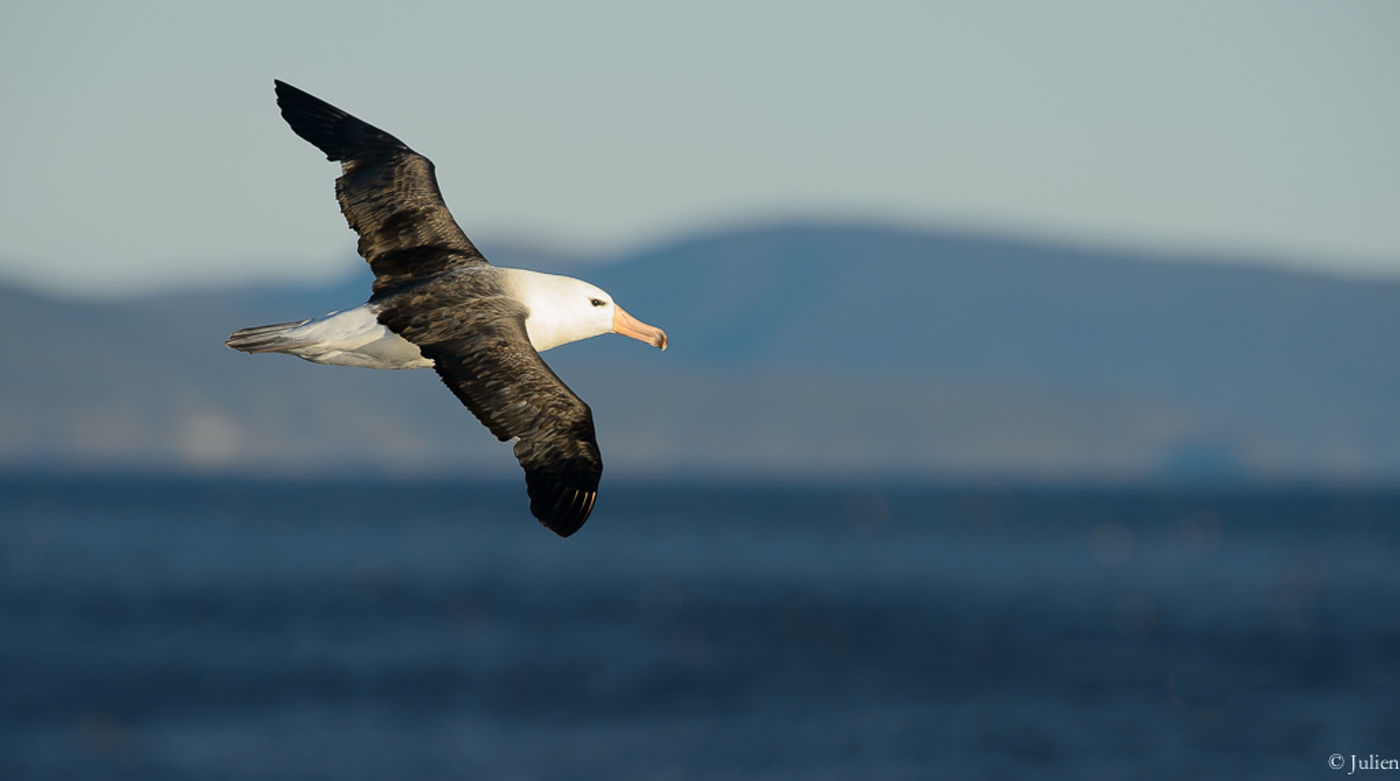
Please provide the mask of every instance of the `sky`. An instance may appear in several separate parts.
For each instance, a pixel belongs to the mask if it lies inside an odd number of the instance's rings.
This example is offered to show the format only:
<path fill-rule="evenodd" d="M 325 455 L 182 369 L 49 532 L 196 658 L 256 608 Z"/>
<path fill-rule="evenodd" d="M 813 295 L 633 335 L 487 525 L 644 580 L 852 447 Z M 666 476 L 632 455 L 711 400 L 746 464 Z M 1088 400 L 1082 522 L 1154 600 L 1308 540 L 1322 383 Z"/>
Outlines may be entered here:
<path fill-rule="evenodd" d="M 354 242 L 332 198 L 336 167 L 282 124 L 271 83 L 280 77 L 386 130 L 434 160 L 447 203 L 482 248 L 506 241 L 604 257 L 698 230 L 791 218 L 867 219 L 918 227 L 982 231 L 1087 244 L 1235 255 L 1290 266 L 1400 279 L 1400 3 L 1263 0 L 1142 2 L 705 2 L 479 3 L 475 2 L 207 3 L 138 1 L 123 3 L 7 2 L 0 12 L 0 171 L 0 279 L 89 295 L 122 294 L 143 288 L 325 278 L 352 264 Z"/>

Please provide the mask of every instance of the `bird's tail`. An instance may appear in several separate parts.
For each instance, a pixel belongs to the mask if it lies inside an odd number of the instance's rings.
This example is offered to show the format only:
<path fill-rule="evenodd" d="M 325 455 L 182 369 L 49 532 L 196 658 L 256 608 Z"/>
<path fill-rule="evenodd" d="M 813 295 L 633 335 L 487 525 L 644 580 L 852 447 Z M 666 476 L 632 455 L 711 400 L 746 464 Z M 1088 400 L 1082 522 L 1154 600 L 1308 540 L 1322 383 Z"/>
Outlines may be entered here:
<path fill-rule="evenodd" d="M 308 323 L 311 319 L 252 327 L 241 329 L 233 333 L 226 342 L 227 347 L 249 353 L 284 352 L 289 348 L 302 344 L 301 340 L 291 335 L 293 330 Z"/>

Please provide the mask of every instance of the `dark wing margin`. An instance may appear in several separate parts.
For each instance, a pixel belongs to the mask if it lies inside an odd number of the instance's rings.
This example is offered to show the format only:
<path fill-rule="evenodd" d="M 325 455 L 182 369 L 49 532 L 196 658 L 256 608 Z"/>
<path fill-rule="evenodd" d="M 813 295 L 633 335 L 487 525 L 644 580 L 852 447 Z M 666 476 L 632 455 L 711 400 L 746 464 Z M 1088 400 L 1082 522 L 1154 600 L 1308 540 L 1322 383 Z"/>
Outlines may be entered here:
<path fill-rule="evenodd" d="M 461 296 L 444 294 L 444 284 L 411 289 L 384 298 L 379 321 L 418 346 L 423 355 L 432 360 L 443 381 L 464 405 L 501 440 L 515 439 L 514 452 L 525 472 L 531 513 L 551 530 L 565 538 L 578 530 L 588 518 L 595 502 L 603 467 L 590 408 L 559 379 L 530 344 L 524 322 L 525 308 L 515 300 L 500 295 L 475 299 L 470 307 L 447 305 Z"/>
<path fill-rule="evenodd" d="M 443 201 L 431 161 L 415 152 L 393 136 L 289 84 L 275 80 L 277 99 L 283 116 L 294 132 L 320 149 L 329 160 L 342 162 L 342 174 L 336 181 L 337 198 L 349 225 L 360 237 L 357 252 L 369 262 L 376 276 L 374 292 L 386 292 L 450 269 L 487 263 L 485 259 L 457 224 Z"/>

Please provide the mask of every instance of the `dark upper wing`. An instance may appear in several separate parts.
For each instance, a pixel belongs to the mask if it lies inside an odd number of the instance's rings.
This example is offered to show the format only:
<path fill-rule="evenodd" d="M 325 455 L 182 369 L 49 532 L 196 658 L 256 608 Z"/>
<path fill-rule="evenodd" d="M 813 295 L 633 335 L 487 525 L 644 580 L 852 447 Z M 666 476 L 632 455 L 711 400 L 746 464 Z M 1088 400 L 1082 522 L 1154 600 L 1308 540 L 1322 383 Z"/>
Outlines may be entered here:
<path fill-rule="evenodd" d="M 603 467 L 590 408 L 555 375 L 528 341 L 523 305 L 505 296 L 476 297 L 469 306 L 451 305 L 463 299 L 463 290 L 453 290 L 450 280 L 433 285 L 410 289 L 385 297 L 379 319 L 387 327 L 417 345 L 424 356 L 432 360 L 446 385 L 500 440 L 518 439 L 513 450 L 525 472 L 531 512 L 547 527 L 564 537 L 582 527 L 593 507 Z"/>
<path fill-rule="evenodd" d="M 487 263 L 454 220 L 442 198 L 431 161 L 413 151 L 396 138 L 291 85 L 276 80 L 276 92 L 283 117 L 297 134 L 319 148 L 330 160 L 342 162 L 342 176 L 337 180 L 336 195 L 349 224 L 360 236 L 358 251 L 370 264 L 376 276 L 375 293 L 392 290 L 410 282 L 453 268 Z"/>

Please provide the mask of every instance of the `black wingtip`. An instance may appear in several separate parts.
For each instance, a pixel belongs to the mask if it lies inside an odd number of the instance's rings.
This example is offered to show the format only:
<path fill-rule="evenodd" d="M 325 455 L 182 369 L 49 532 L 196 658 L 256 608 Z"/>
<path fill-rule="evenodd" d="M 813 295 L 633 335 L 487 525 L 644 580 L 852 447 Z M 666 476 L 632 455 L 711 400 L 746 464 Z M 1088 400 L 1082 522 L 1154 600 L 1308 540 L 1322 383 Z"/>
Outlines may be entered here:
<path fill-rule="evenodd" d="M 596 499 L 596 492 L 565 488 L 546 501 L 538 502 L 532 496 L 530 506 L 532 514 L 546 527 L 561 537 L 569 537 L 580 529 L 585 523 L 590 515 Z"/>
<path fill-rule="evenodd" d="M 528 448 L 522 456 L 523 441 L 516 446 L 517 455 L 525 467 L 526 486 L 531 514 L 552 531 L 562 537 L 567 537 L 578 531 L 590 516 L 595 504 L 602 471 L 602 465 L 594 444 L 573 458 L 547 459 L 544 465 L 536 465 Z M 589 439 L 591 444 L 591 425 Z"/>
<path fill-rule="evenodd" d="M 542 480 L 538 476 L 532 481 L 527 474 L 527 489 L 531 514 L 544 526 L 562 537 L 569 537 L 580 529 L 590 516 L 597 497 L 597 482 L 587 481 L 592 485 L 582 485 Z"/>
<path fill-rule="evenodd" d="M 278 79 L 274 79 L 275 91 L 282 116 L 296 134 L 316 146 L 332 161 L 356 160 L 403 153 L 412 151 L 397 138 L 298 88 Z"/>

